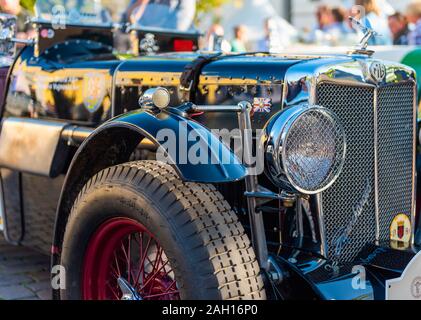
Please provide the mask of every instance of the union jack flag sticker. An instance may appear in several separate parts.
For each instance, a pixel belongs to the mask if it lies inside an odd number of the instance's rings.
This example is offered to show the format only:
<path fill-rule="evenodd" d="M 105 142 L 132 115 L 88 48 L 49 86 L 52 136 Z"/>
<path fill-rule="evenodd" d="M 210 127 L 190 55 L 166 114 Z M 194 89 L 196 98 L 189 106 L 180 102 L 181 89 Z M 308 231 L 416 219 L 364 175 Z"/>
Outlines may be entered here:
<path fill-rule="evenodd" d="M 272 100 L 269 98 L 254 98 L 253 108 L 253 112 L 256 113 L 269 113 L 271 112 L 272 104 Z"/>

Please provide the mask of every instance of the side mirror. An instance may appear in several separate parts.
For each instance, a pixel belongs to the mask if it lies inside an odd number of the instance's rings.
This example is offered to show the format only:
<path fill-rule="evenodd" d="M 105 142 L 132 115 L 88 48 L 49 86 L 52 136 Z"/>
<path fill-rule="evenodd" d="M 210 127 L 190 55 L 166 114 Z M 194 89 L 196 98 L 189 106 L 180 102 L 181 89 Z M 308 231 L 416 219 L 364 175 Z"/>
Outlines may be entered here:
<path fill-rule="evenodd" d="M 17 17 L 15 16 L 4 14 L 0 14 L 0 57 L 8 57 L 13 58 L 16 52 L 16 44 L 14 41 L 16 35 L 16 31 Z"/>

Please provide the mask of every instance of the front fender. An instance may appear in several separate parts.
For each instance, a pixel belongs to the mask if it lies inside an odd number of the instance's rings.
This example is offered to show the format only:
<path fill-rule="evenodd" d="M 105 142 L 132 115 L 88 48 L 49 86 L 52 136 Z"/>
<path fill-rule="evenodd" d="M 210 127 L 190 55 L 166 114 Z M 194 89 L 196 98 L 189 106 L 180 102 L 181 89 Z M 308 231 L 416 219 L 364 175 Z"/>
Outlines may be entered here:
<path fill-rule="evenodd" d="M 116 118 L 106 125 L 123 125 L 128 126 L 150 140 L 158 147 L 165 149 L 167 160 L 176 170 L 181 178 L 186 181 L 204 183 L 222 183 L 238 181 L 243 179 L 246 175 L 247 171 L 233 152 L 224 144 L 208 129 L 195 121 L 189 120 L 176 114 L 168 112 L 162 112 L 157 115 L 147 111 L 136 111 Z"/>
<path fill-rule="evenodd" d="M 247 175 L 247 171 L 232 151 L 205 127 L 198 123 L 169 112 L 163 112 L 157 115 L 147 111 L 136 111 L 115 118 L 106 123 L 93 132 L 83 143 L 74 157 L 67 174 L 57 209 L 52 252 L 52 266 L 58 265 L 60 261 L 61 246 L 69 214 L 76 199 L 85 184 L 96 174 L 106 168 L 127 162 L 142 140 L 149 139 L 158 148 L 163 148 L 165 143 L 169 146 L 168 159 L 183 181 L 203 183 L 226 183 L 242 180 Z M 207 156 L 201 157 L 202 161 L 198 163 L 183 154 L 192 150 L 199 150 Z M 171 136 L 175 140 L 159 141 L 160 137 Z M 190 135 L 195 136 L 199 140 L 187 139 Z M 55 296 L 60 295 L 57 290 Z"/>

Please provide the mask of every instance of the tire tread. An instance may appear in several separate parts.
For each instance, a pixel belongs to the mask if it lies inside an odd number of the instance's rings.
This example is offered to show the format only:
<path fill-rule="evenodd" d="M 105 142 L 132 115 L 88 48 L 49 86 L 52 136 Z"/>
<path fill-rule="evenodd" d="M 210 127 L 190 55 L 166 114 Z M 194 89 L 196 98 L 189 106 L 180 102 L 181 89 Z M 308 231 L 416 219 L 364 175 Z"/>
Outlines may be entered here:
<path fill-rule="evenodd" d="M 266 297 L 262 279 L 254 251 L 241 223 L 219 191 L 212 185 L 185 182 L 181 181 L 172 167 L 168 165 L 154 161 L 135 161 L 103 170 L 94 177 L 84 186 L 77 199 L 72 210 L 72 215 L 76 213 L 78 204 L 94 189 L 109 184 L 117 184 L 127 187 L 148 190 L 148 192 L 155 195 L 165 212 L 172 213 L 167 218 L 176 226 L 182 238 L 183 246 L 195 256 L 196 269 L 202 278 L 207 290 L 218 290 L 222 300 L 242 299 L 265 299 Z"/>

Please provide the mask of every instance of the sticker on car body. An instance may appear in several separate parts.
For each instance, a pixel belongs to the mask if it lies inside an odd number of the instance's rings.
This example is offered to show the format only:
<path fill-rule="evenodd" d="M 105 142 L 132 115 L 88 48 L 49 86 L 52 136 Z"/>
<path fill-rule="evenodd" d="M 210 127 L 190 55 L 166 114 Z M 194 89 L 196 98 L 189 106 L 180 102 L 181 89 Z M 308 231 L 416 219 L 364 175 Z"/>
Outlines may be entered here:
<path fill-rule="evenodd" d="M 253 105 L 253 113 L 271 113 L 272 107 L 272 99 L 268 98 L 254 98 Z"/>
<path fill-rule="evenodd" d="M 84 105 L 89 112 L 94 113 L 101 107 L 106 94 L 106 80 L 104 74 L 92 72 L 85 75 L 83 85 L 83 99 Z"/>
<path fill-rule="evenodd" d="M 400 278 L 390 280 L 386 281 L 386 300 L 421 300 L 421 253 L 420 251 L 408 265 Z"/>

